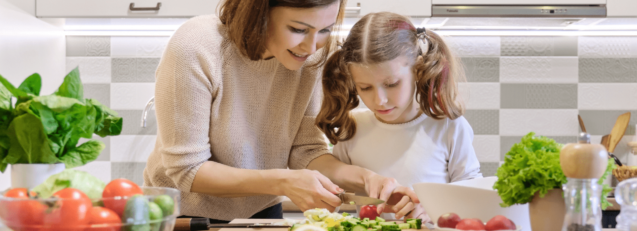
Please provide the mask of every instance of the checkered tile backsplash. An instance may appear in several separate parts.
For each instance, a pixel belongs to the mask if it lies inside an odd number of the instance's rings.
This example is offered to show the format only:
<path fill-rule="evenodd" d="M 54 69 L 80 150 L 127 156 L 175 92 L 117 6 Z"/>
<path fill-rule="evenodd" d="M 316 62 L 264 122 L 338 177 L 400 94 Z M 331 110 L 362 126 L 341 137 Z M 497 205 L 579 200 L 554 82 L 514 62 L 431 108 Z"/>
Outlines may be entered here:
<path fill-rule="evenodd" d="M 609 133 L 618 115 L 628 111 L 632 112 L 631 123 L 616 151 L 620 159 L 626 161 L 628 151 L 627 142 L 633 140 L 637 118 L 637 37 L 450 37 L 446 39 L 450 46 L 462 59 L 467 75 L 467 82 L 459 85 L 468 109 L 465 116 L 474 129 L 475 138 L 473 143 L 485 176 L 492 176 L 512 145 L 530 131 L 553 138 L 562 143 L 575 142 L 578 130 L 577 114 L 581 115 L 594 142 L 599 143 L 602 136 Z M 140 128 L 140 120 L 143 108 L 154 92 L 154 73 L 169 37 L 67 37 L 67 71 L 79 65 L 86 97 L 96 99 L 118 112 L 124 119 L 124 128 L 120 136 L 99 139 L 105 142 L 107 147 L 96 161 L 79 168 L 87 171 L 105 181 L 123 176 L 141 184 L 143 180 L 142 173 L 148 156 L 154 147 L 157 131 L 154 113 L 149 114 L 146 128 Z M 7 188 L 9 175 L 0 175 L 0 188 Z"/>

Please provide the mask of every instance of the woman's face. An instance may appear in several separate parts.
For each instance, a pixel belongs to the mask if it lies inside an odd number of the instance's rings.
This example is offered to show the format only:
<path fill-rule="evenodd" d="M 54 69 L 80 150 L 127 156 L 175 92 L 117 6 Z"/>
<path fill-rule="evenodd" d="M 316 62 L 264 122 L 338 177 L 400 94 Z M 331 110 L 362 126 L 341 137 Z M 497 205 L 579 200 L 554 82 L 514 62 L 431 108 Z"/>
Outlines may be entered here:
<path fill-rule="evenodd" d="M 391 124 L 404 123 L 413 120 L 419 113 L 419 108 L 414 98 L 415 82 L 413 68 L 413 61 L 411 61 L 405 56 L 400 56 L 392 60 L 377 64 L 367 66 L 359 64 L 350 64 L 349 69 L 356 86 L 357 91 L 361 99 L 370 110 L 374 112 L 376 116 L 380 121 Z"/>
<path fill-rule="evenodd" d="M 270 10 L 267 28 L 267 32 L 266 51 L 263 57 L 266 58 L 273 56 L 289 70 L 297 70 L 301 68 L 308 57 L 313 54 L 319 49 L 325 46 L 330 36 L 330 33 L 336 21 L 340 5 L 340 1 L 336 1 L 330 5 L 322 7 L 308 8 L 275 7 Z"/>

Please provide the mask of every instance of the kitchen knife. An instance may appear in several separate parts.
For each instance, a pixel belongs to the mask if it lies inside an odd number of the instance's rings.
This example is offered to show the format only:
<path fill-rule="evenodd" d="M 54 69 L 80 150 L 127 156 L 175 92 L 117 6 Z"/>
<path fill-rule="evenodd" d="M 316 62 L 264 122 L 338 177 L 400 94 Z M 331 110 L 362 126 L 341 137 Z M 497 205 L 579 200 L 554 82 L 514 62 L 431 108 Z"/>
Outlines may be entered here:
<path fill-rule="evenodd" d="M 205 218 L 177 218 L 173 231 L 185 231 L 208 230 L 214 228 L 289 228 L 292 227 L 288 225 L 284 225 L 269 223 L 244 223 L 222 224 L 210 224 L 209 219 Z"/>
<path fill-rule="evenodd" d="M 361 196 L 357 196 L 353 194 L 347 194 L 343 192 L 339 194 L 338 195 L 338 196 L 342 201 L 343 204 L 349 204 L 352 202 L 356 205 L 377 205 L 386 202 L 382 200 L 369 197 Z"/>

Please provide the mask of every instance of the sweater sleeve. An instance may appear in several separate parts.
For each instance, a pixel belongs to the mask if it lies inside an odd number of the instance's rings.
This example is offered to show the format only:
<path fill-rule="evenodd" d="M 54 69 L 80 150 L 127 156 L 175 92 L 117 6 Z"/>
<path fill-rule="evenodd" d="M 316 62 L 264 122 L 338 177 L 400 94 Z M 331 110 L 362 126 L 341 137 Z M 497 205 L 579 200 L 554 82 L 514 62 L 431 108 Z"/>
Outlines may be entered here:
<path fill-rule="evenodd" d="M 348 154 L 347 147 L 347 141 L 343 142 L 339 142 L 334 146 L 333 151 L 333 155 L 342 162 L 346 164 L 350 164 L 351 166 L 351 159 Z"/>
<path fill-rule="evenodd" d="M 201 52 L 206 49 L 210 49 L 208 41 L 198 41 L 202 38 L 194 38 L 190 31 L 198 27 L 186 23 L 171 38 L 156 72 L 155 104 L 158 130 L 158 137 L 163 145 L 158 150 L 167 176 L 172 180 L 179 190 L 186 192 L 190 192 L 193 180 L 198 170 L 211 156 L 209 137 L 211 107 L 214 96 L 213 83 L 210 71 L 210 63 L 214 63 L 213 54 Z"/>
<path fill-rule="evenodd" d="M 467 120 L 463 117 L 460 117 L 454 120 L 449 120 L 447 130 L 447 134 L 450 150 L 450 154 L 448 162 L 449 182 L 453 182 L 483 177 L 480 171 L 480 164 L 475 153 L 472 143 L 474 135 L 473 131 Z"/>
<path fill-rule="evenodd" d="M 315 126 L 315 121 L 321 106 L 322 94 L 322 86 L 317 79 L 311 97 L 298 131 L 292 145 L 289 161 L 289 169 L 305 169 L 311 161 L 325 154 L 330 154 L 327 145 L 326 138 L 319 128 Z"/>

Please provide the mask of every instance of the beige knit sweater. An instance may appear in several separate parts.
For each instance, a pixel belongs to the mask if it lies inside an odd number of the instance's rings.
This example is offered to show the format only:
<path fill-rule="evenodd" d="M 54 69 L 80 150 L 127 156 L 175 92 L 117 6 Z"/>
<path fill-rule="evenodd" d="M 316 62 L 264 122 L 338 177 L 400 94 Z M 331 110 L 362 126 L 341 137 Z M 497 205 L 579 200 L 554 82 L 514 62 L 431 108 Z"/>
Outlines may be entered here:
<path fill-rule="evenodd" d="M 296 71 L 288 70 L 275 59 L 252 61 L 245 57 L 227 37 L 226 28 L 216 16 L 200 16 L 189 20 L 179 28 L 170 40 L 156 72 L 155 102 L 158 130 L 156 145 L 148 160 L 144 175 L 144 185 L 178 188 L 181 192 L 181 214 L 225 220 L 248 217 L 281 201 L 279 197 L 267 195 L 235 198 L 222 198 L 190 192 L 193 180 L 200 166 L 207 161 L 213 161 L 230 166 L 246 169 L 303 169 L 314 159 L 329 152 L 323 135 L 313 124 L 320 108 L 321 93 L 320 70 L 306 67 Z M 319 57 L 316 53 L 308 62 Z"/>

